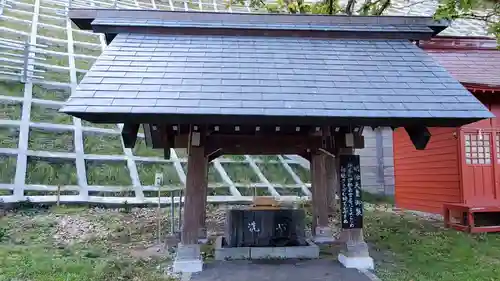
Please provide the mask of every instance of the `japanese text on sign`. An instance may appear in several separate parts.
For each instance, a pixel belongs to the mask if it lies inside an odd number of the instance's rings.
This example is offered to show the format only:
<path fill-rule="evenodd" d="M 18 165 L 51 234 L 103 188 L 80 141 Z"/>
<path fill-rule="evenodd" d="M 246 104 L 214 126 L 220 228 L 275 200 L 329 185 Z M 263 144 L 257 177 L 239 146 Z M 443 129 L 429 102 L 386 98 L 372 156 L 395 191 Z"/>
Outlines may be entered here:
<path fill-rule="evenodd" d="M 342 228 L 350 229 L 353 228 L 362 228 L 363 214 L 363 206 L 361 196 L 361 184 L 360 161 L 358 155 L 340 155 L 340 176 L 341 198 L 341 208 Z"/>

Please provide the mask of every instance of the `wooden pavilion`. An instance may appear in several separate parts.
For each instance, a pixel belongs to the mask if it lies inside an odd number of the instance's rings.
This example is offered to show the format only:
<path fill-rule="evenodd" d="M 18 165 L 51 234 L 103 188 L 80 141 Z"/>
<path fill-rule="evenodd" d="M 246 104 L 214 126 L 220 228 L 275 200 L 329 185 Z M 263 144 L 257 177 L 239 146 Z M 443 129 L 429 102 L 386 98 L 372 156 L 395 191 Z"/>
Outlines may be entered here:
<path fill-rule="evenodd" d="M 132 10 L 72 9 L 68 14 L 80 28 L 106 34 L 108 46 L 60 111 L 96 123 L 124 123 L 122 137 L 127 147 L 133 147 L 140 124 L 145 124 L 148 142 L 152 147 L 165 149 L 165 157 L 169 157 L 170 148 L 188 148 L 188 168 L 186 184 L 184 223 L 175 265 L 177 270 L 200 271 L 202 266 L 198 238 L 205 236 L 205 214 L 208 162 L 223 154 L 299 154 L 311 160 L 313 217 L 313 232 L 316 241 L 332 241 L 328 225 L 328 207 L 332 200 L 329 190 L 340 190 L 342 201 L 342 224 L 347 238 L 346 249 L 338 258 L 348 267 L 373 267 L 362 232 L 362 211 L 359 181 L 359 160 L 353 154 L 354 149 L 362 149 L 364 145 L 362 134 L 364 126 L 404 127 L 417 149 L 424 149 L 430 137 L 427 127 L 459 126 L 494 116 L 430 56 L 415 45 L 420 40 L 427 40 L 446 28 L 446 24 L 427 17 L 362 17 L 303 15 L 239 14 Z"/>

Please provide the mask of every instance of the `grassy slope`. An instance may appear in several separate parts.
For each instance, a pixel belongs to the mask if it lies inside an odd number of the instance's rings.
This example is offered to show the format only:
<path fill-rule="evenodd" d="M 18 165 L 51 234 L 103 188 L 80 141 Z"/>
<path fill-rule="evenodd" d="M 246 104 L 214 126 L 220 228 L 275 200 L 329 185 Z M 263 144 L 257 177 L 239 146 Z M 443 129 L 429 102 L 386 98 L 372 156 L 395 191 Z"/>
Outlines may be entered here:
<path fill-rule="evenodd" d="M 153 222 L 154 216 L 146 216 L 139 220 L 136 216 L 143 212 L 126 214 L 118 212 L 93 212 L 89 210 L 60 208 L 47 212 L 35 214 L 25 213 L 12 214 L 0 219 L 0 280 L 65 281 L 76 281 L 139 280 L 144 281 L 169 280 L 162 272 L 167 261 L 166 256 L 138 256 L 145 246 L 154 242 L 155 225 Z M 70 234 L 60 230 L 61 225 L 57 225 L 62 221 L 66 222 L 65 228 L 77 228 L 76 224 L 87 223 L 92 226 L 92 235 L 80 241 L 75 241 L 68 239 L 79 237 L 78 233 Z"/>
<path fill-rule="evenodd" d="M 129 213 L 110 211 L 98 211 L 81 208 L 67 208 L 59 207 L 46 212 L 9 214 L 0 220 L 0 280 L 30 280 L 34 281 L 85 280 L 97 281 L 120 280 L 139 280 L 143 281 L 168 280 L 161 272 L 169 262 L 164 255 L 152 255 L 143 250 L 156 242 L 156 210 L 134 210 Z M 470 235 L 450 230 L 445 230 L 433 222 L 419 220 L 409 215 L 398 215 L 381 211 L 366 211 L 366 237 L 371 247 L 371 254 L 376 258 L 377 274 L 382 280 L 393 281 L 488 281 L 499 280 L 500 272 L 500 236 L 495 234 L 481 235 Z M 89 224 L 91 231 L 86 231 L 85 235 L 71 234 L 71 231 L 61 232 L 61 225 L 64 221 L 64 229 L 71 229 L 78 224 Z M 163 233 L 168 229 L 168 221 L 162 221 Z M 87 237 L 81 241 L 68 240 L 72 237 Z M 61 241 L 74 241 L 67 245 Z M 167 217 L 164 210 L 162 217 Z"/>
<path fill-rule="evenodd" d="M 381 212 L 374 212 L 367 216 L 366 239 L 373 247 L 372 253 L 376 258 L 378 266 L 377 273 L 383 280 L 414 281 L 487 281 L 500 280 L 500 234 L 487 234 L 473 235 L 442 228 L 440 223 L 426 221 L 410 215 L 398 215 Z"/>

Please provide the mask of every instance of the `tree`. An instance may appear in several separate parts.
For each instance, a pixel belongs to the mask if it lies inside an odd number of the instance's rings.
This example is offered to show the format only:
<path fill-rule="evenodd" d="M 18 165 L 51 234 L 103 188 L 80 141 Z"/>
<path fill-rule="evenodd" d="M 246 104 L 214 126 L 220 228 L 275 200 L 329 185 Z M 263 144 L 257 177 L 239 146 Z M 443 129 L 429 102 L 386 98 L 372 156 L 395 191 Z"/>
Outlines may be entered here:
<path fill-rule="evenodd" d="M 349 0 L 345 6 L 340 5 L 339 0 L 324 0 L 313 3 L 308 3 L 303 0 L 278 0 L 272 4 L 264 0 L 249 0 L 249 7 L 256 9 L 264 9 L 271 13 L 288 13 L 297 14 L 301 13 L 322 14 L 328 14 L 333 15 L 337 14 L 352 15 L 382 15 L 392 4 L 391 0 L 365 0 L 357 10 L 355 7 L 358 0 Z M 486 6 L 484 0 L 442 0 L 435 12 L 434 16 L 436 19 L 455 20 L 460 18 L 467 19 L 473 19 L 483 21 L 487 24 L 488 32 L 496 37 L 499 48 L 500 46 L 500 1 L 496 0 L 488 0 L 495 1 Z M 244 5 L 246 0 L 230 0 L 230 4 L 237 4 Z M 417 3 L 424 3 L 427 0 L 423 0 Z"/>

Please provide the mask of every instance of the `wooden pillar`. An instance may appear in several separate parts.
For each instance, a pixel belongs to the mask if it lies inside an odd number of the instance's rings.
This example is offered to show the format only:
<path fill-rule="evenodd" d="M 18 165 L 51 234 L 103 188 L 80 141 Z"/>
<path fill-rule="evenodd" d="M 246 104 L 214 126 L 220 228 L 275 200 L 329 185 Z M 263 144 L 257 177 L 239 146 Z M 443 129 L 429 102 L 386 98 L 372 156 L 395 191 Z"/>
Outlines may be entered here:
<path fill-rule="evenodd" d="M 208 168 L 209 164 L 208 159 L 209 158 L 205 157 L 203 166 L 204 170 L 203 174 L 204 174 L 203 182 L 202 187 L 201 185 L 203 195 L 202 206 L 202 211 L 200 216 L 199 225 L 199 231 L 198 238 L 201 239 L 205 240 L 207 237 L 206 216 L 207 201 L 208 189 Z"/>
<path fill-rule="evenodd" d="M 207 170 L 206 168 L 207 164 L 203 146 L 192 146 L 189 148 L 188 157 L 188 168 L 186 180 L 183 226 L 181 238 L 181 243 L 184 245 L 197 244 L 200 232 L 201 222 L 201 217 L 203 216 L 206 197 L 204 187 L 206 186 Z"/>
<path fill-rule="evenodd" d="M 325 154 L 318 151 L 311 155 L 311 170 L 312 192 L 312 204 L 313 214 L 312 232 L 314 236 L 329 236 L 332 234 L 328 231 L 328 215 L 329 211 L 328 202 L 328 186 L 326 164 L 328 155 Z"/>
<path fill-rule="evenodd" d="M 368 269 L 373 269 L 374 265 L 373 260 L 369 255 L 368 244 L 364 241 L 363 228 L 352 228 L 350 229 L 343 229 L 341 235 L 341 239 L 345 241 L 345 247 L 341 251 L 338 257 L 339 261 L 345 266 L 349 268 Z M 339 155 L 350 155 L 354 154 L 354 148 L 343 148 L 339 150 Z M 337 162 L 340 168 L 340 161 Z M 340 174 L 338 179 L 340 182 Z"/>
<path fill-rule="evenodd" d="M 340 196 L 340 188 L 338 178 L 338 163 L 337 159 L 331 156 L 326 157 L 326 171 L 328 191 L 327 196 L 327 200 L 329 211 L 329 216 L 333 216 L 337 215 L 340 209 L 339 208 L 336 199 L 337 196 Z"/>

